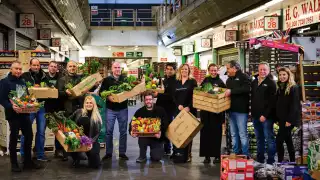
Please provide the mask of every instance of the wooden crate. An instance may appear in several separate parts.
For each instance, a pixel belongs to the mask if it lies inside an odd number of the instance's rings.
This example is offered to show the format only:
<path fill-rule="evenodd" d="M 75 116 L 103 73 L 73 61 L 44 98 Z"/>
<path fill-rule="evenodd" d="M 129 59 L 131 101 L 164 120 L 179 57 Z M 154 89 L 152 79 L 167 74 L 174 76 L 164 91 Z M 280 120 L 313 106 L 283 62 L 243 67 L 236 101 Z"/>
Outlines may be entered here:
<path fill-rule="evenodd" d="M 225 97 L 225 95 L 223 94 L 211 94 L 195 90 L 194 89 L 193 96 L 193 107 L 198 109 L 207 111 L 215 113 L 219 113 L 225 111 L 229 109 L 231 105 L 231 101 L 229 97 Z"/>
<path fill-rule="evenodd" d="M 82 146 L 74 151 L 70 150 L 69 146 L 65 144 L 64 144 L 66 137 L 63 133 L 63 132 L 59 130 L 57 133 L 55 133 L 56 138 L 59 142 L 66 152 L 85 152 L 89 151 L 89 148 L 86 146 Z"/>

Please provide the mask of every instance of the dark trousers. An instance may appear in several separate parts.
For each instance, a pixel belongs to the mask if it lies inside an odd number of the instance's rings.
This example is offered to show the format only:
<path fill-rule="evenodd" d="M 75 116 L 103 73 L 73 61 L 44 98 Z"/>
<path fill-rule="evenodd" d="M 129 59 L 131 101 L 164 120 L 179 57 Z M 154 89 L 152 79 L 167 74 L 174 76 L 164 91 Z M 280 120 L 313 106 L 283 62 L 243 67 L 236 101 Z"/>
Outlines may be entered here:
<path fill-rule="evenodd" d="M 17 145 L 17 141 L 19 133 L 20 128 L 22 132 L 22 134 L 25 138 L 24 139 L 24 163 L 27 164 L 31 162 L 31 151 L 33 135 L 31 122 L 29 119 L 29 115 L 25 114 L 21 114 L 17 116 L 16 117 L 9 120 L 8 121 L 10 128 L 10 139 L 9 148 L 11 164 L 17 164 L 17 150 L 16 152 Z"/>
<path fill-rule="evenodd" d="M 164 152 L 169 153 L 171 152 L 172 146 L 172 145 L 169 139 L 165 136 L 164 139 Z M 173 113 L 169 110 L 166 110 L 167 115 L 169 120 L 169 124 L 173 121 L 174 117 Z"/>
<path fill-rule="evenodd" d="M 98 142 L 94 142 L 90 151 L 86 152 L 87 158 L 88 156 L 88 161 L 89 167 L 93 168 L 97 168 L 101 165 L 100 154 L 100 144 Z M 80 160 L 81 158 L 80 159 L 81 152 L 73 152 L 75 153 L 70 153 L 74 161 L 76 160 Z"/>
<path fill-rule="evenodd" d="M 140 158 L 146 158 L 146 155 L 148 146 L 150 146 L 150 152 L 151 160 L 158 161 L 159 161 L 162 159 L 163 155 L 163 143 L 157 139 L 155 138 L 144 137 L 140 137 L 138 140 L 138 142 L 140 150 Z"/>
<path fill-rule="evenodd" d="M 293 126 L 287 127 L 283 126 L 285 125 L 280 125 L 278 134 L 277 135 L 276 139 L 276 143 L 278 158 L 278 162 L 282 162 L 284 158 L 284 148 L 283 143 L 285 142 L 287 146 L 288 153 L 289 153 L 290 162 L 295 162 L 295 151 L 292 139 L 292 132 Z"/>

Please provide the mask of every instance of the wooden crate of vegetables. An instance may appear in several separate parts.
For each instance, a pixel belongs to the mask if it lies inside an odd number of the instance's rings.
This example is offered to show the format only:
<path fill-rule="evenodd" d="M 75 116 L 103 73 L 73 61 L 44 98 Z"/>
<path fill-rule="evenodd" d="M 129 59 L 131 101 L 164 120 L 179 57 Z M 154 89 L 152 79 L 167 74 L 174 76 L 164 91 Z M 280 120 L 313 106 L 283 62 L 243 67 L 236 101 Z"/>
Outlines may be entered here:
<path fill-rule="evenodd" d="M 38 112 L 40 108 L 44 106 L 44 102 L 39 103 L 35 97 L 33 96 L 35 95 L 29 95 L 26 93 L 26 89 L 18 86 L 17 91 L 11 91 L 9 95 L 9 98 L 11 103 L 16 105 L 21 108 L 20 114 L 21 113 L 25 113 L 29 114 L 30 113 L 34 113 Z"/>
<path fill-rule="evenodd" d="M 45 82 L 41 82 L 39 86 L 39 84 L 35 84 L 33 87 L 28 81 L 27 84 L 29 93 L 34 95 L 37 98 L 58 98 L 58 90 L 56 88 L 52 87 L 48 87 L 46 83 Z"/>
<path fill-rule="evenodd" d="M 226 89 L 218 87 L 214 87 L 209 83 L 205 84 L 205 85 L 194 90 L 193 95 L 193 107 L 198 109 L 207 111 L 215 113 L 219 113 L 227 110 L 230 108 L 231 102 L 229 97 L 225 97 L 225 91 Z"/>
<path fill-rule="evenodd" d="M 98 71 L 100 67 L 100 64 L 98 60 L 94 60 L 94 61 L 87 62 L 80 67 L 79 68 L 81 72 L 82 70 L 83 76 L 83 80 L 79 83 L 73 87 L 69 87 L 72 94 L 72 95 L 77 97 L 83 95 L 85 91 L 86 92 L 89 91 L 96 83 L 102 81 L 103 79 L 101 75 Z"/>
<path fill-rule="evenodd" d="M 133 117 L 132 120 L 131 125 L 131 129 L 132 133 L 137 134 L 139 138 L 140 137 L 153 137 L 158 133 L 159 133 L 161 129 L 161 122 L 159 118 L 145 118 L 137 117 L 139 118 Z"/>
<path fill-rule="evenodd" d="M 145 91 L 146 91 L 145 83 L 143 79 L 141 82 L 137 80 L 137 78 L 133 76 L 130 76 L 126 78 L 125 82 L 117 86 L 111 86 L 108 91 L 104 91 L 101 93 L 101 97 L 105 100 L 106 100 L 108 96 L 111 96 L 113 101 L 119 103 L 120 103 L 141 93 Z"/>
<path fill-rule="evenodd" d="M 47 124 L 48 128 L 52 130 L 54 133 L 57 139 L 66 152 L 86 152 L 90 150 L 89 146 L 93 145 L 92 144 L 92 139 L 83 134 L 83 128 L 78 126 L 75 122 L 70 119 L 69 119 L 64 116 L 64 112 L 60 111 L 61 112 L 47 113 L 45 116 L 47 120 Z"/>

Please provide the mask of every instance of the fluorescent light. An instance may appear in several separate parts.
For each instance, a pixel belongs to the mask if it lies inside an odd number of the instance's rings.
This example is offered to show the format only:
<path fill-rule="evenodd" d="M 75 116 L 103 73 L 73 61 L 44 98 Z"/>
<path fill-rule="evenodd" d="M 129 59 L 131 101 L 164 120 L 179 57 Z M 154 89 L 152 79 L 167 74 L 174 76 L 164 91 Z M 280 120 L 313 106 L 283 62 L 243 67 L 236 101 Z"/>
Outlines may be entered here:
<path fill-rule="evenodd" d="M 211 31 L 213 31 L 213 28 L 210 28 L 201 32 L 191 36 L 190 38 L 192 39 L 199 36 L 203 35 Z"/>
<path fill-rule="evenodd" d="M 177 45 L 185 42 L 189 40 L 189 38 L 185 39 L 183 39 L 168 46 L 170 48 Z"/>
<path fill-rule="evenodd" d="M 83 50 L 83 48 L 74 37 L 75 36 L 71 36 L 70 39 L 73 43 L 75 46 L 76 44 L 76 46 L 79 50 Z"/>
<path fill-rule="evenodd" d="M 239 20 L 244 18 L 248 16 L 263 10 L 268 8 L 274 5 L 283 1 L 284 0 L 273 0 L 257 8 L 246 12 L 230 19 L 222 23 L 222 25 L 226 25 Z"/>

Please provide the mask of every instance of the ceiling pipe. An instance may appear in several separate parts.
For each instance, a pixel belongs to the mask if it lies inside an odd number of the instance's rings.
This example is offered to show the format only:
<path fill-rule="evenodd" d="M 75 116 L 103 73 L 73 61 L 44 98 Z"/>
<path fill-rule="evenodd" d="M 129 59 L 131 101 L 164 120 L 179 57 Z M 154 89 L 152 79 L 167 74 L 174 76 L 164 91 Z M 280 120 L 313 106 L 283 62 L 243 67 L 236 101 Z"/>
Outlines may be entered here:
<path fill-rule="evenodd" d="M 33 0 L 33 2 L 42 9 L 44 9 L 59 27 L 62 31 L 64 33 L 67 35 L 74 37 L 74 38 L 78 44 L 82 51 L 84 49 L 82 45 L 78 40 L 73 34 L 72 32 L 67 25 L 63 19 L 56 10 L 57 9 L 52 8 L 51 4 L 47 1 L 45 0 Z"/>

